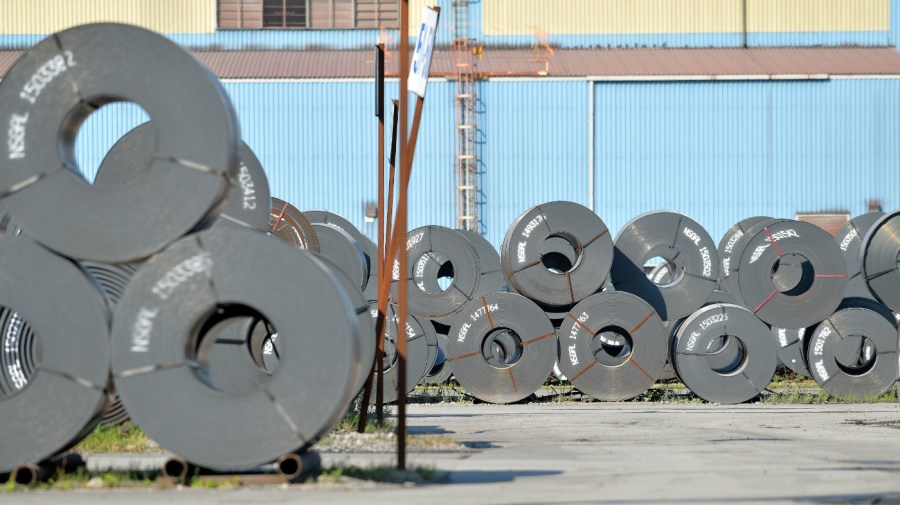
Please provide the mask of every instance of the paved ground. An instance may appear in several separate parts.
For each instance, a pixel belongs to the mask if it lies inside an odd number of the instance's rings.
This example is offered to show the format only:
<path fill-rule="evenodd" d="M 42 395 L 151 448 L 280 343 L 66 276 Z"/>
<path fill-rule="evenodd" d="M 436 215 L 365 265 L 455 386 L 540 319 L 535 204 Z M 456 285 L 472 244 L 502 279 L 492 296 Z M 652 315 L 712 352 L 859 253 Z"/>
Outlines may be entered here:
<path fill-rule="evenodd" d="M 413 503 L 417 504 L 636 503 L 900 503 L 900 407 L 896 404 L 840 405 L 745 405 L 733 407 L 707 405 L 616 403 L 567 403 L 505 406 L 459 404 L 413 405 L 409 421 L 414 433 L 444 433 L 477 450 L 464 453 L 412 454 L 410 463 L 429 465 L 449 472 L 449 484 L 407 487 L 393 485 L 331 486 L 322 485 L 206 491 L 102 491 L 0 495 L 0 502 L 88 504 L 127 502 L 131 505 L 158 503 Z M 363 465 L 392 460 L 389 454 L 359 455 L 325 454 L 325 464 L 340 460 Z"/>

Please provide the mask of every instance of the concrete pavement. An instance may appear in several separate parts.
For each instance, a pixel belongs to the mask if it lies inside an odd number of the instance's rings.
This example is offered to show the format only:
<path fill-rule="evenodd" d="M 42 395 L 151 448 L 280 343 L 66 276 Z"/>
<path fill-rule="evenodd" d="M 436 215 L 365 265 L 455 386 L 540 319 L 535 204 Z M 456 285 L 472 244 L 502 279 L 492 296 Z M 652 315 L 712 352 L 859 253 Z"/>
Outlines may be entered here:
<path fill-rule="evenodd" d="M 447 504 L 616 503 L 900 503 L 900 407 L 896 404 L 812 405 L 738 405 L 631 403 L 543 403 L 523 405 L 422 404 L 410 406 L 409 426 L 412 433 L 447 434 L 475 451 L 443 453 L 414 453 L 409 458 L 411 465 L 425 465 L 449 472 L 448 484 L 405 486 L 367 483 L 347 486 L 322 485 L 214 490 L 33 492 L 0 496 L 0 502 L 88 504 L 128 502 L 132 505 L 163 503 L 386 503 Z M 393 454 L 324 454 L 324 465 L 342 462 L 363 466 L 393 462 Z"/>

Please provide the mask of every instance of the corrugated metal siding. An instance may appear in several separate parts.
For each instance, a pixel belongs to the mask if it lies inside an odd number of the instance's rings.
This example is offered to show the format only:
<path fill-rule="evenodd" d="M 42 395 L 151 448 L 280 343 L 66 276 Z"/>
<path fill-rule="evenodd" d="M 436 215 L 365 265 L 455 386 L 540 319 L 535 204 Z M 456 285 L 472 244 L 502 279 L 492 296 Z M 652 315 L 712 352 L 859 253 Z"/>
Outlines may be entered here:
<path fill-rule="evenodd" d="M 216 28 L 216 0 L 7 0 L 2 1 L 3 12 L 0 16 L 0 34 L 49 34 L 77 25 L 95 22 L 117 22 L 138 25 L 162 33 L 212 33 Z"/>
<path fill-rule="evenodd" d="M 135 127 L 149 120 L 149 115 L 137 104 L 126 102 L 118 102 L 105 105 L 87 117 L 76 138 L 75 147 L 75 158 L 82 173 L 88 181 L 93 181 L 101 163 L 106 154 L 121 137 Z"/>
<path fill-rule="evenodd" d="M 590 83 L 583 80 L 488 81 L 479 84 L 480 214 L 485 235 L 497 246 L 511 221 L 530 206 L 559 198 L 588 205 L 589 93 L 593 85 L 595 104 L 595 209 L 614 232 L 637 214 L 656 209 L 673 209 L 694 217 L 717 239 L 737 220 L 759 214 L 792 218 L 797 211 L 848 210 L 853 216 L 865 212 L 868 200 L 879 199 L 886 210 L 900 206 L 900 80 L 854 80 L 770 82 Z M 293 202 L 301 208 L 327 208 L 344 215 L 365 232 L 374 236 L 375 224 L 364 224 L 364 204 L 376 201 L 376 135 L 370 82 L 268 82 L 225 82 L 240 118 L 243 137 L 259 156 L 269 176 L 273 194 Z M 455 224 L 455 185 L 454 82 L 436 82 L 429 86 L 411 189 L 410 226 Z M 115 139 L 145 118 L 137 106 L 111 105 L 91 116 L 77 139 L 76 155 L 89 177 Z M 386 96 L 397 96 L 395 81 Z"/>
<path fill-rule="evenodd" d="M 479 209 L 482 222 L 482 232 L 498 247 L 508 227 L 515 218 L 532 206 L 554 200 L 568 200 L 586 205 L 588 198 L 587 176 L 588 94 L 585 81 L 508 81 L 483 83 L 479 88 L 479 111 L 478 125 L 481 132 L 480 169 L 483 173 L 479 182 L 484 204 Z"/>
<path fill-rule="evenodd" d="M 547 34 L 552 45 L 562 47 L 736 47 L 742 43 L 743 15 L 740 0 L 561 0 L 549 3 L 542 0 L 493 0 L 482 3 L 483 38 L 488 44 L 522 46 L 534 45 L 536 32 Z M 883 46 L 890 44 L 891 14 L 891 0 L 747 0 L 747 43 L 751 46 L 838 46 L 842 45 Z"/>
<path fill-rule="evenodd" d="M 896 168 L 900 162 L 900 80 L 842 80 L 811 82 L 658 83 L 654 84 L 598 84 L 595 88 L 597 125 L 595 132 L 597 211 L 615 230 L 637 214 L 655 209 L 674 209 L 696 218 L 716 239 L 740 219 L 754 215 L 792 217 L 799 211 L 846 209 L 854 216 L 865 212 L 868 199 L 880 199 L 886 209 L 900 207 L 900 177 Z"/>
<path fill-rule="evenodd" d="M 890 28 L 890 0 L 747 0 L 747 28 L 749 32 L 855 32 L 874 31 L 887 32 Z"/>
<path fill-rule="evenodd" d="M 370 236 L 375 237 L 375 224 L 364 224 L 364 209 L 366 202 L 377 202 L 377 175 L 376 124 L 374 114 L 372 83 L 363 82 L 267 83 L 226 82 L 225 86 L 239 115 L 243 138 L 256 153 L 268 174 L 273 195 L 291 202 L 301 209 L 325 208 L 343 215 Z M 452 107 L 454 86 L 447 83 L 431 83 L 423 116 L 411 185 L 409 227 L 433 224 L 453 226 L 455 205 L 453 199 L 454 111 Z M 397 96 L 396 83 L 386 91 L 386 96 Z"/>
<path fill-rule="evenodd" d="M 892 0 L 890 16 L 891 16 L 891 27 L 889 45 L 896 47 L 900 47 L 900 4 L 900 0 Z"/>
<path fill-rule="evenodd" d="M 566 35 L 605 34 L 683 33 L 719 33 L 737 32 L 741 30 L 741 0 L 557 0 L 550 2 L 543 0 L 493 0 L 482 3 L 485 35 L 531 35 L 537 32 Z"/>
<path fill-rule="evenodd" d="M 298 50 L 327 48 L 332 49 L 352 49 L 369 48 L 378 43 L 381 32 L 377 30 L 364 29 L 328 30 L 266 30 L 221 30 L 211 35 L 185 34 L 166 34 L 170 39 L 183 46 L 194 49 L 235 50 L 256 49 Z M 387 31 L 390 40 L 396 41 L 400 35 L 395 31 Z"/>
<path fill-rule="evenodd" d="M 469 35 L 491 46 L 529 47 L 536 43 L 535 33 L 543 32 L 554 47 L 737 47 L 742 45 L 740 0 L 560 0 L 548 3 L 543 0 L 492 0 L 469 3 Z M 82 22 L 103 20 L 132 22 L 165 33 L 178 43 L 196 49 L 349 49 L 368 48 L 382 37 L 395 46 L 399 36 L 398 30 L 350 29 L 295 30 L 216 30 L 216 0 L 163 0 L 138 4 L 139 0 L 74 0 L 59 8 L 60 0 L 37 0 L 37 9 L 33 0 L 4 0 L 12 3 L 11 14 L 0 18 L 0 48 L 26 48 L 41 40 L 47 33 Z M 782 46 L 896 46 L 900 40 L 896 8 L 891 9 L 893 0 L 748 0 L 748 45 L 755 47 Z M 410 0 L 410 31 L 415 34 L 423 5 L 439 5 L 443 10 L 437 38 L 437 46 L 449 46 L 453 39 L 453 9 L 451 0 Z M 327 28 L 333 26 L 330 18 L 313 26 Z M 349 0 L 337 0 L 340 6 Z"/>

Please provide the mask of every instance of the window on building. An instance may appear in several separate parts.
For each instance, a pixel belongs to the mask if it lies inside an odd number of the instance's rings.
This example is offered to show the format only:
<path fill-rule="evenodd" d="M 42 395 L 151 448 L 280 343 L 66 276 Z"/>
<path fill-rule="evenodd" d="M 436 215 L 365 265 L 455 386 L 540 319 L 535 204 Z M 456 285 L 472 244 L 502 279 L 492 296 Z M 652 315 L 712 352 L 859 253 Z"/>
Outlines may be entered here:
<path fill-rule="evenodd" d="M 218 0 L 219 29 L 302 29 L 306 28 L 319 29 L 376 29 L 383 28 L 396 29 L 399 25 L 399 0 Z"/>
<path fill-rule="evenodd" d="M 307 0 L 263 0 L 263 27 L 268 28 L 303 28 L 307 27 Z"/>

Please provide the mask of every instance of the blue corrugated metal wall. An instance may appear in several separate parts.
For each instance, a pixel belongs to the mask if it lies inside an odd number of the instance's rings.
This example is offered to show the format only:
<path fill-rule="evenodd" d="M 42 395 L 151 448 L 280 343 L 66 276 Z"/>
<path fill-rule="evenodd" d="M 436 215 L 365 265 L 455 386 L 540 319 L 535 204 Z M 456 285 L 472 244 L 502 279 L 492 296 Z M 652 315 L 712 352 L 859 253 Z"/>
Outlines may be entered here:
<path fill-rule="evenodd" d="M 552 200 L 570 200 L 586 205 L 589 191 L 587 184 L 588 130 L 588 97 L 584 81 L 499 81 L 480 84 L 480 128 L 482 141 L 480 159 L 483 175 L 480 182 L 484 205 L 480 208 L 482 231 L 493 244 L 499 245 L 508 226 L 518 215 L 532 206 Z"/>
<path fill-rule="evenodd" d="M 865 212 L 868 199 L 879 199 L 887 210 L 900 205 L 900 80 L 616 83 L 590 83 L 585 80 L 488 81 L 479 85 L 480 177 L 482 231 L 497 246 L 511 221 L 530 206 L 559 198 L 589 205 L 589 108 L 591 88 L 594 94 L 594 161 L 596 210 L 613 232 L 639 213 L 657 209 L 673 209 L 695 217 L 717 239 L 737 220 L 754 215 L 793 217 L 797 211 L 847 210 L 854 214 Z M 224 85 L 235 103 L 245 141 L 254 149 L 268 173 L 273 194 L 295 203 L 301 209 L 326 208 L 342 214 L 367 233 L 374 236 L 374 225 L 364 223 L 364 204 L 376 201 L 376 154 L 371 82 L 229 82 Z M 411 188 L 410 227 L 431 224 L 455 226 L 455 82 L 435 81 L 429 86 Z M 114 139 L 145 118 L 137 106 L 112 105 L 91 116 L 77 139 L 76 158 L 86 167 L 96 166 Z M 396 96 L 396 82 L 386 95 Z"/>
<path fill-rule="evenodd" d="M 864 213 L 869 199 L 879 199 L 887 210 L 900 206 L 900 80 L 836 80 L 832 81 L 598 84 L 595 88 L 597 125 L 595 132 L 597 212 L 616 230 L 633 216 L 651 209 L 674 209 L 695 217 L 715 237 L 720 237 L 737 220 L 754 215 L 792 217 L 799 211 L 847 210 L 853 215 Z"/>

